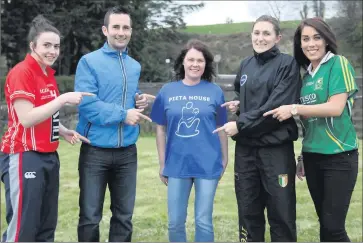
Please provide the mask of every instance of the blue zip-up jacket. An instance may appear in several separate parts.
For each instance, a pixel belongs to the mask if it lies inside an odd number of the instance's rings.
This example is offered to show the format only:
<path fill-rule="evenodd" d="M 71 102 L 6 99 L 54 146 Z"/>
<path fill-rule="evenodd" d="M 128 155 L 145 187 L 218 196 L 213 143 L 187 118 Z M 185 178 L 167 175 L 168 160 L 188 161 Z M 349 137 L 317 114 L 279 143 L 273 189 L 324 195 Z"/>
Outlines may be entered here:
<path fill-rule="evenodd" d="M 114 148 L 125 147 L 136 143 L 139 135 L 139 126 L 131 126 L 124 123 L 126 117 L 127 109 L 135 108 L 135 95 L 138 91 L 138 83 L 141 69 L 141 65 L 127 54 L 127 50 L 122 53 L 110 48 L 106 42 L 102 48 L 85 55 L 81 58 L 77 66 L 75 81 L 75 91 L 82 92 L 89 92 L 95 94 L 95 96 L 84 96 L 78 108 L 79 112 L 79 119 L 76 130 L 80 134 L 86 137 L 91 141 L 91 145 L 106 148 Z"/>

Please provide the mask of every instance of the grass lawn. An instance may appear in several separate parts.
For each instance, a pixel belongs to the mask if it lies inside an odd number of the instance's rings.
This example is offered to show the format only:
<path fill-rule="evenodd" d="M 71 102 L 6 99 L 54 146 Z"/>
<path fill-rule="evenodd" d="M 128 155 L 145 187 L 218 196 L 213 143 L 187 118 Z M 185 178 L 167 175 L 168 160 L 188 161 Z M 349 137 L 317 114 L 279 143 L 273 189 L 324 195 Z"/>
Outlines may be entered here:
<path fill-rule="evenodd" d="M 249 33 L 253 30 L 252 29 L 253 22 L 245 22 L 241 23 L 221 24 L 210 25 L 194 26 L 187 26 L 186 29 L 181 30 L 181 32 L 191 33 L 204 34 L 224 34 L 245 33 Z M 296 29 L 300 21 L 282 21 L 280 26 L 282 29 L 287 28 L 289 28 Z"/>
<path fill-rule="evenodd" d="M 138 142 L 138 159 L 139 157 L 137 191 L 135 211 L 133 219 L 134 227 L 133 241 L 162 242 L 168 241 L 167 234 L 167 220 L 166 187 L 159 181 L 158 172 L 158 162 L 155 141 L 154 137 L 141 137 Z M 77 168 L 79 148 L 62 142 L 59 151 L 61 162 L 61 184 L 59 202 L 59 217 L 55 240 L 59 242 L 77 242 L 78 202 L 79 189 L 78 184 L 78 172 Z M 234 191 L 233 168 L 234 142 L 230 141 L 229 148 L 230 162 L 227 170 L 219 185 L 215 200 L 214 215 L 215 241 L 234 242 L 238 241 L 238 223 L 236 201 Z M 319 242 L 318 233 L 319 227 L 312 201 L 308 192 L 305 180 L 301 182 L 297 179 L 297 214 L 298 242 Z M 362 242 L 362 163 L 361 159 L 358 179 L 351 203 L 346 225 L 348 233 L 352 241 Z M 101 242 L 107 239 L 110 217 L 109 202 L 109 195 L 107 191 L 103 218 L 101 224 Z M 188 240 L 193 242 L 194 228 L 193 211 L 194 191 L 192 190 L 188 212 L 187 228 Z M 3 185 L 1 182 L 1 231 L 5 231 L 5 205 Z M 295 143 L 296 151 L 300 151 L 300 142 Z M 268 226 L 266 232 L 266 240 L 270 241 Z"/>

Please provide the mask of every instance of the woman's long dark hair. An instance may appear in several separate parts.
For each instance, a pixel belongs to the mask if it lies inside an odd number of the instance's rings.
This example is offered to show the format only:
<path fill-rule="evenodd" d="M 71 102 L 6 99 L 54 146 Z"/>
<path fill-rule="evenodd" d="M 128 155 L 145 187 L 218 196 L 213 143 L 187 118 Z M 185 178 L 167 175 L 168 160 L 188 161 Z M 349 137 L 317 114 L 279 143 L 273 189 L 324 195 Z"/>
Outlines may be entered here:
<path fill-rule="evenodd" d="M 189 41 L 188 42 L 182 50 L 176 59 L 174 65 L 175 79 L 173 80 L 181 80 L 185 78 L 185 72 L 183 64 L 184 59 L 188 51 L 193 48 L 203 53 L 203 55 L 205 59 L 206 64 L 204 72 L 201 78 L 202 79 L 211 82 L 215 76 L 215 73 L 213 63 L 214 58 L 213 54 L 209 51 L 208 47 L 202 42 L 198 40 L 193 39 Z"/>
<path fill-rule="evenodd" d="M 338 54 L 338 50 L 337 43 L 335 35 L 329 25 L 322 19 L 318 17 L 313 18 L 305 19 L 300 24 L 295 32 L 294 39 L 293 50 L 294 48 L 294 56 L 298 64 L 306 70 L 310 63 L 310 61 L 305 55 L 302 50 L 301 45 L 301 35 L 302 31 L 305 26 L 309 26 L 315 29 L 321 36 L 325 41 L 327 45 L 326 47 L 326 51 L 329 51 L 335 54 Z"/>

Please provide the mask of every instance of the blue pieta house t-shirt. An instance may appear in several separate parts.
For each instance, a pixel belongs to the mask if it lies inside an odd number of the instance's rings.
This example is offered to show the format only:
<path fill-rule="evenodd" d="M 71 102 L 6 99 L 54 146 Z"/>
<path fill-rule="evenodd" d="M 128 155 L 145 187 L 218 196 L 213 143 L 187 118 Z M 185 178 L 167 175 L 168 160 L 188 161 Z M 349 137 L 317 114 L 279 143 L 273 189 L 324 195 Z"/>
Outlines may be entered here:
<path fill-rule="evenodd" d="M 220 177 L 223 168 L 221 146 L 218 133 L 211 133 L 219 126 L 223 126 L 227 121 L 227 110 L 220 105 L 224 103 L 224 95 L 222 89 L 216 84 L 203 80 L 199 83 L 192 86 L 185 85 L 182 81 L 171 82 L 164 85 L 160 90 L 154 102 L 151 113 L 151 119 L 156 123 L 160 125 L 166 126 L 166 144 L 165 165 L 163 173 L 164 176 L 179 178 L 197 178 L 214 179 Z"/>

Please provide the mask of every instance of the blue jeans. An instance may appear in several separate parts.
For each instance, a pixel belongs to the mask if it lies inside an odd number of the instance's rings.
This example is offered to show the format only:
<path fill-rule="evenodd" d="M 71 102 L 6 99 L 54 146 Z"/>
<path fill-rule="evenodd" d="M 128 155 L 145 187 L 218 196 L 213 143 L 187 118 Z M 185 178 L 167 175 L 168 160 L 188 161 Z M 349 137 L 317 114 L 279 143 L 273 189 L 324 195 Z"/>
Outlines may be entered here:
<path fill-rule="evenodd" d="M 194 242 L 214 242 L 213 218 L 212 220 L 214 198 L 219 179 L 215 179 L 209 180 L 210 179 L 187 178 L 185 179 L 168 177 L 168 220 L 169 242 L 187 242 L 186 235 L 185 225 L 187 214 L 188 201 L 192 185 L 194 182 L 195 190 L 195 238 Z"/>
<path fill-rule="evenodd" d="M 132 221 L 135 200 L 136 188 L 137 156 L 137 152 L 136 145 L 122 148 L 99 148 L 86 144 L 82 144 L 80 152 L 79 163 L 79 184 L 80 188 L 79 203 L 80 208 L 78 228 L 78 242 L 100 242 L 99 225 L 102 215 L 105 193 L 107 184 L 110 192 L 111 202 L 110 208 L 112 213 L 110 224 L 108 242 L 131 242 L 133 228 Z"/>

